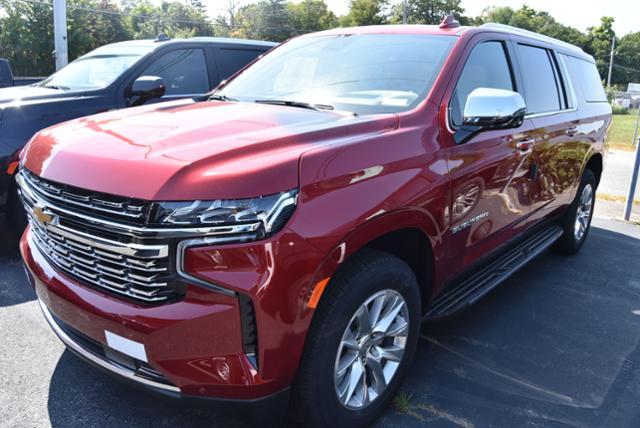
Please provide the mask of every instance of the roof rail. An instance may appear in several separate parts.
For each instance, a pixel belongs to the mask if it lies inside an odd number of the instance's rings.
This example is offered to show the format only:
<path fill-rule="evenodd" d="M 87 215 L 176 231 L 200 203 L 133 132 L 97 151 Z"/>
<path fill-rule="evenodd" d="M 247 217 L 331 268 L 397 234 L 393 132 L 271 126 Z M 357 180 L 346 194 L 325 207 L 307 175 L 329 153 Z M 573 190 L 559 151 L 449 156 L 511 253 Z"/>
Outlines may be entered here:
<path fill-rule="evenodd" d="M 551 37 L 520 28 L 504 24 L 492 23 L 485 23 L 479 27 L 482 28 L 500 30 L 506 32 L 518 34 L 543 41 L 563 46 L 563 47 L 577 51 L 581 53 L 584 53 L 583 49 L 577 46 L 552 37 Z"/>

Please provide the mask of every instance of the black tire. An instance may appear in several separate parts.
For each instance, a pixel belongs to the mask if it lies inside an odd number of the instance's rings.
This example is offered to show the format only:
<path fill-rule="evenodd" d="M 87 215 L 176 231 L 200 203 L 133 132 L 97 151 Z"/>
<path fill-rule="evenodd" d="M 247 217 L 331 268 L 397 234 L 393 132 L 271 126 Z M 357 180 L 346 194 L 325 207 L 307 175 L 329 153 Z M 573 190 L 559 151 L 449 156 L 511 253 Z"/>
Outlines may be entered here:
<path fill-rule="evenodd" d="M 413 360 L 418 341 L 421 323 L 421 300 L 417 281 L 413 272 L 406 263 L 394 256 L 379 251 L 365 250 L 354 256 L 332 279 L 322 298 L 309 331 L 296 382 L 293 387 L 292 402 L 294 419 L 306 427 L 359 427 L 369 425 L 383 412 L 393 398 Z M 365 407 L 357 410 L 349 409 L 339 401 L 334 382 L 334 371 L 339 347 L 346 329 L 355 319 L 355 313 L 368 300 L 382 293 L 388 293 L 392 296 L 400 295 L 404 299 L 409 326 L 403 353 L 394 375 L 386 383 L 386 388 Z M 394 316 L 394 323 L 403 318 Z"/>
<path fill-rule="evenodd" d="M 575 254 L 581 249 L 588 235 L 595 205 L 596 181 L 594 173 L 590 169 L 586 169 L 582 175 L 581 182 L 574 200 L 565 213 L 560 223 L 564 233 L 554 246 L 555 249 L 565 254 Z M 578 215 L 578 211 L 581 206 L 581 199 L 587 186 L 591 187 L 591 208 L 588 216 L 583 234 L 578 237 L 575 232 L 576 228 L 576 220 Z"/>

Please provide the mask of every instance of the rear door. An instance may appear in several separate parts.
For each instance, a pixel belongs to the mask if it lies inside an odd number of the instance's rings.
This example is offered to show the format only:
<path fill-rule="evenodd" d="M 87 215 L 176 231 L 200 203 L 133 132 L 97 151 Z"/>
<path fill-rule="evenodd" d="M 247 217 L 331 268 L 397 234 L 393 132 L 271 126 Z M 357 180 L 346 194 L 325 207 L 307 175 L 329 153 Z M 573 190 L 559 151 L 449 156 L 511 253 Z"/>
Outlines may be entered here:
<path fill-rule="evenodd" d="M 482 132 L 463 144 L 458 145 L 452 144 L 448 154 L 448 166 L 450 171 L 451 187 L 449 253 L 452 265 L 461 270 L 483 257 L 519 232 L 530 211 L 530 152 L 517 149 L 521 142 L 524 147 L 531 139 L 532 122 L 526 119 L 520 128 Z M 470 92 L 479 87 L 504 89 L 519 91 L 520 84 L 507 35 L 498 34 L 482 34 L 474 38 L 472 46 L 467 52 L 462 71 L 454 82 L 448 101 L 448 121 L 450 136 L 462 123 L 462 116 L 466 100 Z"/>
<path fill-rule="evenodd" d="M 534 223 L 560 207 L 567 204 L 572 200 L 574 187 L 580 176 L 581 163 L 577 155 L 579 114 L 576 108 L 576 99 L 564 66 L 552 47 L 536 43 L 526 39 L 515 37 L 514 48 L 522 74 L 524 94 L 527 107 L 527 117 L 534 123 L 534 143 L 531 156 L 532 167 L 534 171 L 532 178 L 531 200 L 532 216 L 530 221 Z"/>

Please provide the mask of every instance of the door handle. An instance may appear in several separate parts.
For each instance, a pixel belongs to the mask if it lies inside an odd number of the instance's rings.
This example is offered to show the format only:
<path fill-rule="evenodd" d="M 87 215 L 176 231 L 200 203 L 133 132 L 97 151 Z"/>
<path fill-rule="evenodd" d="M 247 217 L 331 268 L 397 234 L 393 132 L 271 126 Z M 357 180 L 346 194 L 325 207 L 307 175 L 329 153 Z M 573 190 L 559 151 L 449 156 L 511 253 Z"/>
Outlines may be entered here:
<path fill-rule="evenodd" d="M 532 139 L 527 139 L 516 142 L 515 148 L 515 152 L 519 155 L 522 156 L 530 154 L 532 151 L 533 146 L 536 140 Z"/>

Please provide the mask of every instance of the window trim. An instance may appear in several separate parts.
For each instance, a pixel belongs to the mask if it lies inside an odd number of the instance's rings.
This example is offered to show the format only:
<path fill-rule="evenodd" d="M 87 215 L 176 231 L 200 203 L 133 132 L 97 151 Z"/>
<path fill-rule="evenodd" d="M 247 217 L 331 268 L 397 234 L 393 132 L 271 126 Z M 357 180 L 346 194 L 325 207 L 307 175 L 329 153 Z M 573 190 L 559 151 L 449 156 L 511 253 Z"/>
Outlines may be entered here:
<path fill-rule="evenodd" d="M 508 44 L 510 40 L 506 39 L 496 38 L 497 39 L 490 38 L 482 40 L 475 44 L 471 47 L 468 54 L 465 59 L 463 64 L 453 86 L 447 105 L 446 112 L 447 113 L 446 122 L 448 129 L 452 134 L 463 125 L 455 125 L 452 120 L 451 105 L 457 87 L 461 77 L 465 70 L 468 61 L 476 48 L 482 44 L 496 42 L 502 45 L 504 55 L 508 66 L 514 92 L 519 92 L 518 84 L 518 80 L 515 73 L 515 67 Z"/>

